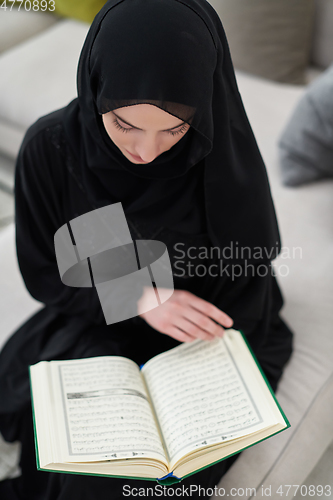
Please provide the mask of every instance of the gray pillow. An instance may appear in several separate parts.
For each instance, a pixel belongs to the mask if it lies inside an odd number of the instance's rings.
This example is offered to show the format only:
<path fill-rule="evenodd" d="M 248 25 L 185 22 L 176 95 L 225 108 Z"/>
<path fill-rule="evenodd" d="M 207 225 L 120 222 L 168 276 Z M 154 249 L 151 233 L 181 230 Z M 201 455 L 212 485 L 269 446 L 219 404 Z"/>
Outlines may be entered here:
<path fill-rule="evenodd" d="M 269 79 L 281 82 L 299 84 L 305 82 L 305 70 L 309 62 L 311 41 L 314 18 L 314 0 L 209 0 L 219 15 L 226 32 L 234 65 L 237 69 Z"/>
<path fill-rule="evenodd" d="M 280 137 L 279 144 L 280 165 L 283 185 L 295 186 L 327 177 L 333 177 L 333 65 L 310 85 L 296 107 L 292 116 Z"/>

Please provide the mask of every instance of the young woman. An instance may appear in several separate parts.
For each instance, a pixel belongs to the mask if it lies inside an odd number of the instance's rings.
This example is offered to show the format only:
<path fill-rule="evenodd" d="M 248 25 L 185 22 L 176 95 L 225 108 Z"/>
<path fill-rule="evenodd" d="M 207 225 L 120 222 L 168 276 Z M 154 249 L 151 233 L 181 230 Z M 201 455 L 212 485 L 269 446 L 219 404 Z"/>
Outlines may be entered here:
<path fill-rule="evenodd" d="M 127 356 L 141 364 L 158 353 L 197 338 L 212 339 L 232 325 L 246 335 L 274 389 L 290 356 L 292 334 L 279 315 L 283 300 L 271 268 L 271 261 L 280 251 L 280 240 L 265 168 L 239 95 L 226 39 L 220 20 L 210 5 L 203 0 L 110 0 L 94 20 L 83 47 L 78 70 L 78 97 L 66 107 L 38 120 L 28 131 L 18 157 L 16 175 L 16 220 L 18 261 L 26 285 L 31 295 L 46 305 L 11 337 L 0 356 L 0 429 L 6 439 L 22 441 L 22 477 L 0 484 L 6 498 L 51 500 L 122 498 L 124 484 L 146 487 L 147 482 L 38 472 L 35 465 L 29 389 L 28 366 L 42 360 L 77 358 L 110 354 Z M 133 239 L 157 239 L 167 244 L 173 270 L 175 292 L 165 304 L 132 319 L 107 326 L 95 288 L 68 288 L 60 280 L 54 249 L 54 234 L 65 223 L 92 210 L 121 201 Z M 184 480 L 183 485 L 215 486 L 234 459 L 228 459 Z"/>

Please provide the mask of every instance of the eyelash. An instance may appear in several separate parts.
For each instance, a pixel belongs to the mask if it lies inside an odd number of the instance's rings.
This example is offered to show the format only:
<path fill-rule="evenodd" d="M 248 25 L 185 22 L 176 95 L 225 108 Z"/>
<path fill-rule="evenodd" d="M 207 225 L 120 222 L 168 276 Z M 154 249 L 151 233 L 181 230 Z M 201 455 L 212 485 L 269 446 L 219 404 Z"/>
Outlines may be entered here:
<path fill-rule="evenodd" d="M 132 129 L 128 128 L 122 127 L 117 120 L 116 118 L 113 122 L 118 130 L 119 130 L 125 133 L 130 131 Z"/>
<path fill-rule="evenodd" d="M 125 133 L 129 132 L 129 131 L 134 129 L 130 128 L 126 128 L 120 125 L 120 124 L 116 118 L 113 122 L 116 128 L 121 131 Z M 173 136 L 184 133 L 187 128 L 186 124 L 183 124 L 181 128 L 177 131 L 169 131 L 168 133 L 172 135 Z"/>
<path fill-rule="evenodd" d="M 187 125 L 185 124 L 183 124 L 181 128 L 179 130 L 175 131 L 169 131 L 169 133 L 173 136 L 184 133 L 187 129 Z"/>

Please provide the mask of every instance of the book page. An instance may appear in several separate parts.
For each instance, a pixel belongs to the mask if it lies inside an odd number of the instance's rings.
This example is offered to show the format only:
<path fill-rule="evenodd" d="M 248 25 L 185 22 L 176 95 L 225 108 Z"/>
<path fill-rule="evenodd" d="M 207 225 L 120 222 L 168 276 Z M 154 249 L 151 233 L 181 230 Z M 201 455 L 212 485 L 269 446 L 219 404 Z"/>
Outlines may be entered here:
<path fill-rule="evenodd" d="M 230 440 L 248 433 L 263 422 L 263 418 L 254 401 L 248 389 L 246 382 L 242 377 L 226 344 L 223 339 L 217 339 L 213 341 L 196 341 L 184 344 L 172 350 L 157 356 L 148 362 L 142 369 L 150 393 L 168 451 L 171 464 L 178 460 L 187 453 L 203 447 Z"/>
<path fill-rule="evenodd" d="M 148 457 L 160 460 L 166 463 L 165 454 L 155 422 L 145 387 L 138 366 L 131 360 L 116 356 L 107 356 L 80 360 L 57 362 L 52 366 L 55 375 L 60 380 L 61 397 L 63 402 L 62 413 L 67 439 L 68 453 L 68 461 L 90 461 Z"/>

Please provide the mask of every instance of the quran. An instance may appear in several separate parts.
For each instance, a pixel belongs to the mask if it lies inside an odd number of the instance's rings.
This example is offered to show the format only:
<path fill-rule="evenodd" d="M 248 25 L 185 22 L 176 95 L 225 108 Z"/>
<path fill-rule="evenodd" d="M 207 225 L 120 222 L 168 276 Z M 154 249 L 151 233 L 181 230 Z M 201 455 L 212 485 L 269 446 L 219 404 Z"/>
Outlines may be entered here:
<path fill-rule="evenodd" d="M 223 337 L 210 341 L 197 340 L 190 343 L 184 343 L 151 359 L 140 368 L 134 361 L 120 356 L 105 356 L 76 360 L 54 361 L 42 361 L 30 367 L 30 371 L 37 463 L 38 470 L 152 480 L 165 484 L 170 484 L 212 465 L 289 427 L 289 423 L 242 333 L 229 328 Z"/>

